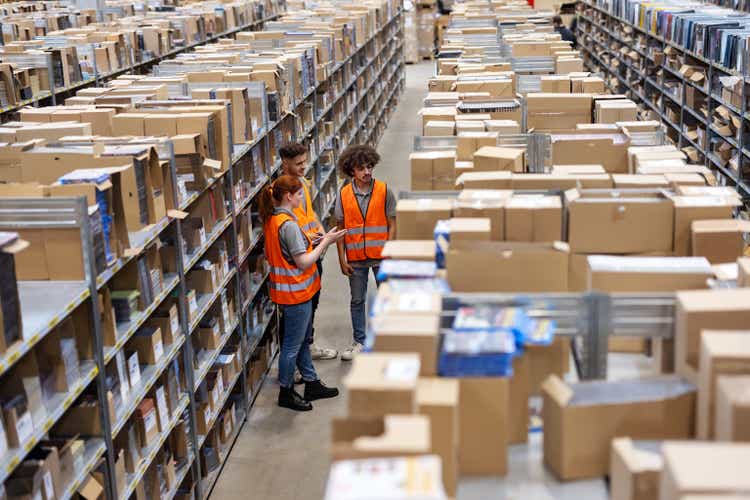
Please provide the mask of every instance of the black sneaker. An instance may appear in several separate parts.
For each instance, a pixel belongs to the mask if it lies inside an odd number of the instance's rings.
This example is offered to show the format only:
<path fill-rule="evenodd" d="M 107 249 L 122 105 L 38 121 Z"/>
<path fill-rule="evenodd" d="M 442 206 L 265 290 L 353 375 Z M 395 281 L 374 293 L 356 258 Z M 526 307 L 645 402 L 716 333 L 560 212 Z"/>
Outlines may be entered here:
<path fill-rule="evenodd" d="M 320 380 L 317 380 L 312 382 L 305 382 L 305 386 L 304 397 L 306 401 L 312 401 L 322 399 L 334 398 L 340 394 L 337 388 L 330 388 L 323 384 Z"/>
<path fill-rule="evenodd" d="M 280 390 L 278 400 L 278 406 L 286 408 L 296 411 L 309 411 L 313 408 L 309 401 L 307 401 L 300 396 L 293 388 L 288 388 L 280 387 Z"/>

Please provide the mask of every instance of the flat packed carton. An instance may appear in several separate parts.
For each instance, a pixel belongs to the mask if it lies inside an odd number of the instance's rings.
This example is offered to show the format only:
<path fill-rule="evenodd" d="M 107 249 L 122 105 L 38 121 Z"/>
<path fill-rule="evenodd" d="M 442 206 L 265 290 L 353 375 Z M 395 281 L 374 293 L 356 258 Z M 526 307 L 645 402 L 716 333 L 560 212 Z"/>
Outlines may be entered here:
<path fill-rule="evenodd" d="M 716 264 L 734 262 L 744 254 L 745 246 L 744 235 L 750 231 L 750 221 L 731 219 L 705 220 L 693 221 L 691 225 L 691 242 L 693 255 L 704 256 L 711 262 Z"/>
<path fill-rule="evenodd" d="M 403 199 L 398 201 L 397 208 L 397 239 L 418 240 L 426 240 L 433 239 L 434 230 L 437 220 L 450 219 L 453 205 L 452 200 L 440 199 Z"/>
<path fill-rule="evenodd" d="M 460 390 L 459 429 L 459 471 L 461 476 L 504 476 L 507 472 L 507 454 L 509 423 L 509 379 L 502 377 L 492 378 L 459 378 Z"/>
<path fill-rule="evenodd" d="M 483 172 L 475 172 L 462 173 L 456 180 L 456 186 L 460 189 L 480 189 L 507 190 L 511 188 L 511 183 L 512 173 L 509 171 Z"/>
<path fill-rule="evenodd" d="M 568 234 L 571 251 L 578 253 L 620 253 L 671 252 L 673 243 L 673 203 L 659 191 L 637 190 L 623 192 L 612 190 L 568 190 L 565 195 L 568 212 Z"/>
<path fill-rule="evenodd" d="M 549 242 L 562 240 L 562 204 L 559 196 L 530 195 L 514 195 L 508 202 L 505 208 L 505 240 L 509 241 L 530 242 Z"/>
<path fill-rule="evenodd" d="M 410 260 L 432 262 L 435 260 L 436 248 L 435 240 L 392 240 L 385 243 L 382 254 L 384 258 L 390 258 L 400 260 Z"/>
<path fill-rule="evenodd" d="M 708 287 L 707 281 L 714 275 L 709 262 L 704 258 L 682 257 L 652 257 L 594 255 L 587 257 L 588 274 L 587 289 L 605 292 L 671 292 L 679 290 L 704 289 Z"/>
<path fill-rule="evenodd" d="M 430 454 L 432 448 L 430 435 L 431 427 L 429 418 L 423 415 L 385 415 L 387 416 L 365 418 L 333 419 L 332 426 L 331 460 L 334 461 L 364 458 L 413 456 Z"/>
<path fill-rule="evenodd" d="M 728 289 L 681 291 L 676 292 L 675 325 L 675 368 L 678 373 L 697 385 L 700 354 L 700 344 L 701 332 L 705 330 L 721 330 L 746 329 L 750 323 L 750 289 Z"/>
<path fill-rule="evenodd" d="M 440 318 L 439 314 L 433 315 L 387 314 L 372 318 L 373 331 L 376 333 L 372 350 L 378 353 L 417 353 L 420 361 L 419 375 L 424 376 L 435 376 L 437 372 L 437 364 L 440 324 Z"/>
<path fill-rule="evenodd" d="M 349 393 L 349 416 L 354 417 L 363 417 L 382 416 L 389 413 L 400 414 L 410 414 L 415 412 L 415 393 L 420 367 L 420 360 L 418 354 L 392 353 L 368 353 L 360 356 L 353 362 L 351 370 L 345 379 L 344 384 Z"/>
<path fill-rule="evenodd" d="M 610 479 L 611 500 L 659 500 L 659 483 L 663 464 L 659 450 L 660 443 L 648 441 L 634 441 L 626 437 L 612 440 L 609 477 Z"/>
<path fill-rule="evenodd" d="M 627 152 L 631 140 L 625 135 L 620 133 L 604 134 L 593 134 L 580 131 L 568 133 L 560 132 L 551 134 L 552 148 L 552 164 L 558 165 L 567 164 L 580 164 L 583 158 L 592 163 L 601 164 L 608 173 L 628 173 Z"/>
<path fill-rule="evenodd" d="M 459 292 L 567 292 L 568 262 L 569 247 L 562 242 L 546 243 L 493 242 L 459 242 L 451 243 L 446 260 L 447 278 L 452 290 Z M 536 269 L 534 273 L 528 273 L 528 269 Z"/>
<path fill-rule="evenodd" d="M 717 378 L 722 375 L 750 375 L 750 330 L 740 331 L 724 331 L 704 330 L 701 340 L 697 421 L 697 439 L 710 440 L 715 438 L 718 431 L 716 412 Z"/>
<path fill-rule="evenodd" d="M 608 473 L 611 440 L 616 437 L 630 437 L 634 439 L 687 439 L 693 436 L 695 404 L 695 387 L 678 377 L 672 376 L 653 377 L 629 381 L 598 381 L 567 384 L 555 376 L 550 376 L 544 383 L 542 389 L 544 397 L 542 415 L 544 423 L 544 461 L 561 480 L 571 480 L 600 477 Z"/>
<path fill-rule="evenodd" d="M 750 442 L 750 376 L 742 375 L 722 375 L 717 378 L 716 391 L 715 437 L 717 441 L 727 441 Z"/>
<path fill-rule="evenodd" d="M 635 103 L 629 100 L 616 100 L 610 101 L 597 101 L 595 105 L 595 112 L 596 122 L 601 123 L 613 123 L 625 121 L 633 121 L 637 120 L 637 107 Z"/>
<path fill-rule="evenodd" d="M 746 466 L 750 461 L 750 444 L 698 442 L 669 442 L 662 445 L 663 468 L 660 484 L 660 500 L 682 500 L 688 495 L 701 495 L 705 494 L 730 495 L 734 493 L 750 491 L 750 475 L 748 475 Z"/>
<path fill-rule="evenodd" d="M 481 190 L 465 189 L 459 193 L 458 197 L 455 204 L 454 213 L 455 217 L 477 217 L 490 219 L 490 239 L 494 241 L 501 241 L 505 239 L 505 207 L 512 193 L 509 191 L 485 189 L 487 190 Z"/>
<path fill-rule="evenodd" d="M 674 208 L 674 256 L 687 256 L 692 255 L 691 226 L 694 221 L 714 219 L 731 219 L 734 208 L 740 203 L 735 197 L 688 195 L 681 195 L 671 196 Z"/>
<path fill-rule="evenodd" d="M 443 483 L 447 493 L 452 496 L 456 495 L 458 471 L 459 415 L 459 383 L 458 379 L 440 378 L 419 378 L 416 394 L 418 413 L 429 417 L 431 430 L 432 452 L 440 456 L 442 463 L 442 473 Z"/>
<path fill-rule="evenodd" d="M 473 154 L 474 171 L 479 172 L 509 171 L 519 173 L 524 172 L 524 154 L 523 150 L 519 149 L 491 146 L 483 146 Z"/>

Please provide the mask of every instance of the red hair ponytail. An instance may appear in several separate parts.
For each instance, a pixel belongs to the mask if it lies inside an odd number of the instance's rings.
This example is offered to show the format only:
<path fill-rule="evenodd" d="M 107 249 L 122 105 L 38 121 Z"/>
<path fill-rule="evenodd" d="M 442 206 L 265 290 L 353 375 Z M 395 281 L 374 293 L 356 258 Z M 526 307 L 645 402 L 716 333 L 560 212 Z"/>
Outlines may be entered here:
<path fill-rule="evenodd" d="M 258 207 L 261 220 L 264 224 L 273 214 L 274 208 L 280 204 L 285 194 L 289 193 L 293 194 L 298 192 L 302 187 L 301 181 L 296 177 L 288 175 L 282 175 L 272 182 L 270 186 L 265 188 L 261 192 Z"/>

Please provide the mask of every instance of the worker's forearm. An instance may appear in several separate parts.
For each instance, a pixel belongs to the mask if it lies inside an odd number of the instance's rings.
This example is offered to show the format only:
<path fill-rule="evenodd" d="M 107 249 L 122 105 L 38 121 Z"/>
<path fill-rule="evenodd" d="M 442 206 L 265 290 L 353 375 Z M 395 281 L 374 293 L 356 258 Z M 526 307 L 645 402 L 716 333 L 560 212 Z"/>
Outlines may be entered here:
<path fill-rule="evenodd" d="M 388 239 L 391 240 L 395 240 L 396 238 L 396 219 L 394 218 L 389 218 L 388 221 Z"/>

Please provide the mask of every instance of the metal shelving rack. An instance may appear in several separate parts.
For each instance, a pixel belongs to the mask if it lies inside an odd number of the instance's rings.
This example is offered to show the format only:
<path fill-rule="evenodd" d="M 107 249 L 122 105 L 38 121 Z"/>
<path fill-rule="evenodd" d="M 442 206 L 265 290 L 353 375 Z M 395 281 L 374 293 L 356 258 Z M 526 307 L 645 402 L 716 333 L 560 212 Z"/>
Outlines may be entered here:
<path fill-rule="evenodd" d="M 748 76 L 719 64 L 712 60 L 647 31 L 612 13 L 591 1 L 584 1 L 584 13 L 578 13 L 577 36 L 586 63 L 592 71 L 598 71 L 604 75 L 606 84 L 613 93 L 624 93 L 658 117 L 667 127 L 669 137 L 680 148 L 691 146 L 695 148 L 706 167 L 716 172 L 720 184 L 734 186 L 746 202 L 750 199 L 750 144 L 745 144 L 745 134 L 750 126 L 750 112 L 745 109 L 738 109 L 725 101 L 717 94 L 722 92 L 716 85 L 720 76 L 736 76 L 743 80 L 741 99 L 744 104 L 747 94 Z M 694 66 L 701 66 L 705 73 L 705 86 L 698 85 L 665 63 L 659 64 L 650 49 L 656 49 L 663 54 L 668 49 L 678 54 L 682 61 Z M 741 124 L 738 138 L 721 135 L 712 125 L 713 112 L 720 106 L 724 106 Z M 731 146 L 737 162 L 736 168 L 719 158 L 712 149 L 714 145 L 723 143 Z M 688 88 L 705 98 L 707 109 L 706 116 L 691 107 L 686 100 Z M 697 126 L 704 128 L 705 143 L 701 144 L 689 137 L 686 128 Z M 626 48 L 627 52 L 635 51 L 644 63 L 640 66 L 632 63 L 618 50 L 612 47 Z M 682 88 L 679 97 L 670 91 L 665 84 L 666 79 Z M 678 115 L 678 121 L 670 119 L 667 115 L 667 108 Z M 636 38 L 646 43 L 636 45 Z M 611 79 L 616 79 L 616 86 L 611 83 Z M 642 88 L 643 92 L 636 89 L 637 84 Z"/>
<path fill-rule="evenodd" d="M 291 108 L 250 144 L 232 145 L 232 165 L 211 180 L 201 193 L 190 193 L 176 203 L 181 211 L 190 212 L 193 203 L 210 188 L 223 185 L 227 215 L 194 254 L 186 254 L 181 217 L 169 217 L 130 236 L 131 244 L 141 249 L 117 260 L 98 276 L 93 259 L 93 244 L 85 199 L 0 199 L 0 228 L 25 227 L 33 215 L 59 207 L 67 227 L 80 227 L 87 279 L 81 282 L 20 282 L 23 319 L 28 337 L 0 356 L 0 377 L 81 304 L 89 307 L 95 355 L 75 391 L 65 395 L 45 429 L 45 433 L 75 401 L 79 394 L 95 381 L 104 439 L 86 441 L 85 466 L 65 489 L 66 498 L 73 494 L 88 472 L 99 467 L 105 474 L 107 498 L 129 498 L 182 415 L 187 411 L 189 452 L 187 461 L 178 468 L 178 485 L 188 477 L 193 477 L 195 499 L 207 499 L 225 463 L 208 474 L 202 474 L 200 452 L 207 435 L 198 435 L 196 392 L 223 348 L 233 338 L 239 338 L 241 371 L 226 383 L 208 427 L 211 432 L 232 393 L 240 395 L 246 404 L 237 408 L 236 428 L 223 451 L 231 450 L 258 394 L 246 384 L 253 355 L 266 339 L 273 345 L 277 322 L 276 307 L 266 309 L 262 323 L 250 326 L 249 313 L 252 304 L 266 300 L 266 272 L 243 297 L 240 283 L 242 267 L 249 256 L 262 253 L 262 231 L 255 227 L 247 246 L 240 252 L 238 241 L 238 218 L 244 210 L 252 210 L 259 192 L 280 174 L 280 163 L 272 160 L 272 140 L 281 141 L 282 128 L 290 125 L 295 132 L 285 138 L 304 141 L 321 133 L 323 121 L 337 121 L 334 134 L 323 141 L 325 148 L 333 151 L 332 161 L 322 164 L 320 150 L 312 151 L 308 175 L 314 184 L 314 205 L 323 221 L 328 219 L 341 181 L 335 170 L 336 157 L 347 146 L 356 142 L 377 144 L 397 97 L 404 89 L 403 16 L 400 7 L 366 42 L 330 71 L 328 79 L 311 86 Z M 175 273 L 165 273 L 163 287 L 152 303 L 126 323 L 117 324 L 118 339 L 114 346 L 104 346 L 98 299 L 90 301 L 130 263 L 163 235 L 171 235 L 176 245 Z M 136 473 L 127 475 L 123 492 L 118 490 L 115 476 L 114 438 L 172 361 L 181 358 L 185 384 L 179 405 L 171 414 L 167 427 L 146 450 Z M 164 348 L 164 353 L 155 365 L 141 365 L 141 377 L 110 423 L 105 380 L 106 367 L 162 302 L 171 295 L 177 298 L 181 335 Z M 222 237 L 227 241 L 229 268 L 212 294 L 198 295 L 198 313 L 191 318 L 186 275 L 215 242 Z M 201 319 L 228 290 L 234 290 L 235 314 L 221 338 L 219 347 L 204 358 L 197 370 L 193 368 L 194 353 L 191 337 Z M 261 159 L 263 173 L 243 200 L 235 200 L 235 170 L 252 154 Z M 6 479 L 43 434 L 0 462 L 0 479 Z M 169 159 L 173 193 L 179 193 L 173 150 L 169 141 L 161 141 L 157 147 L 160 159 Z M 302 126 L 300 108 L 312 105 L 314 123 Z M 318 110 L 317 96 L 327 92 L 329 104 Z M 328 83 L 346 81 L 335 96 Z M 343 98 L 349 104 L 341 114 L 339 104 Z M 177 486 L 166 494 L 169 499 L 177 495 Z M 28 211 L 30 219 L 18 219 Z"/>

